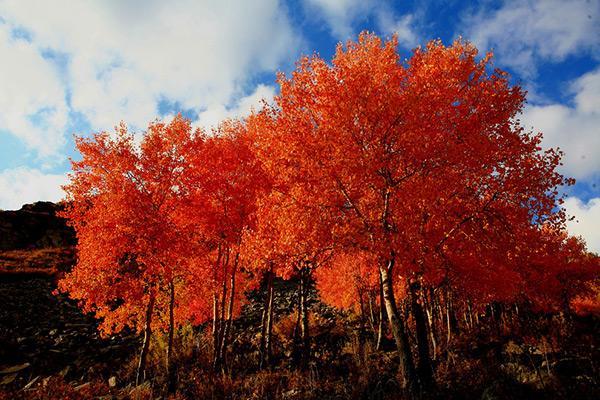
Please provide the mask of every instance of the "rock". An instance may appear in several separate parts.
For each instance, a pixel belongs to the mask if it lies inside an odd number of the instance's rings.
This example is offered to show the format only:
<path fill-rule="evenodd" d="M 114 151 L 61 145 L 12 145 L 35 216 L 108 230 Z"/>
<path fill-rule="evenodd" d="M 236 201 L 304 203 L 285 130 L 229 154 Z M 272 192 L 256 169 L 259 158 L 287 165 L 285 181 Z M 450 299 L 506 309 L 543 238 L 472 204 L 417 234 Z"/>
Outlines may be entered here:
<path fill-rule="evenodd" d="M 30 389 L 35 383 L 39 381 L 40 377 L 41 376 L 37 376 L 26 385 L 24 386 L 22 390 L 25 390 L 23 391 Z"/>
<path fill-rule="evenodd" d="M 6 385 L 12 383 L 16 378 L 18 374 L 16 373 L 5 376 L 0 382 L 0 386 L 2 385 Z"/>
<path fill-rule="evenodd" d="M 25 369 L 29 367 L 31 365 L 28 363 L 23 363 L 23 364 L 12 366 L 0 371 L 0 375 L 9 374 L 15 373 Z"/>
<path fill-rule="evenodd" d="M 115 376 L 111 376 L 108 380 L 108 383 L 109 387 L 116 387 L 117 383 L 117 380 Z"/>
<path fill-rule="evenodd" d="M 85 323 L 66 323 L 65 326 L 65 328 L 77 328 L 75 329 L 88 328 L 89 326 L 89 324 Z"/>
<path fill-rule="evenodd" d="M 115 335 L 112 341 L 100 338 L 97 333 L 97 321 L 91 317 L 83 314 L 74 301 L 69 300 L 66 296 L 53 296 L 52 292 L 56 286 L 55 281 L 47 277 L 34 276 L 22 277 L 18 280 L 6 280 L 0 275 L 0 319 L 0 380 L 9 375 L 18 373 L 16 380 L 24 379 L 20 387 L 26 384 L 37 375 L 42 375 L 35 386 L 41 385 L 44 376 L 66 375 L 63 379 L 70 381 L 86 373 L 86 377 L 80 383 L 86 382 L 89 376 L 95 376 L 98 366 L 106 364 L 102 371 L 114 371 L 124 362 L 115 356 L 127 356 L 134 353 L 138 338 L 134 336 L 130 339 Z M 94 366 L 95 372 L 90 375 L 85 372 Z M 72 324 L 71 328 L 65 329 L 65 324 Z M 104 348 L 109 348 L 105 353 L 100 351 Z"/>

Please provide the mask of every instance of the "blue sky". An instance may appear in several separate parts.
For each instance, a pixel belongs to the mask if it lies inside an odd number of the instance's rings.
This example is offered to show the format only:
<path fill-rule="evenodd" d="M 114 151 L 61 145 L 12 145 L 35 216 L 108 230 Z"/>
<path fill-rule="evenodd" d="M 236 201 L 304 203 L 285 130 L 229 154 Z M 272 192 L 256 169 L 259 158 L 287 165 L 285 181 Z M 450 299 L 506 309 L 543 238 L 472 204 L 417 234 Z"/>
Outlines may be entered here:
<path fill-rule="evenodd" d="M 26 202 L 61 199 L 60 187 L 69 168 L 68 157 L 75 156 L 72 135 L 112 129 L 121 119 L 140 132 L 154 117 L 169 118 L 181 111 L 199 126 L 210 126 L 225 116 L 243 116 L 263 98 L 269 101 L 277 91 L 274 81 L 276 71 L 289 72 L 300 55 L 316 52 L 329 60 L 338 42 L 353 39 L 364 29 L 385 36 L 397 33 L 400 53 L 408 58 L 413 48 L 437 37 L 450 44 L 458 35 L 475 43 L 482 52 L 494 49 L 495 65 L 511 72 L 512 80 L 529 90 L 528 103 L 521 118 L 525 126 L 545 133 L 544 146 L 558 146 L 566 152 L 562 172 L 577 179 L 577 184 L 567 190 L 566 210 L 577 218 L 567 226 L 572 233 L 583 236 L 593 250 L 600 251 L 600 126 L 600 0 L 482 1 L 478 3 L 451 0 L 399 1 L 349 0 L 157 1 L 68 1 L 0 0 L 0 181 L 0 209 L 16 209 Z"/>

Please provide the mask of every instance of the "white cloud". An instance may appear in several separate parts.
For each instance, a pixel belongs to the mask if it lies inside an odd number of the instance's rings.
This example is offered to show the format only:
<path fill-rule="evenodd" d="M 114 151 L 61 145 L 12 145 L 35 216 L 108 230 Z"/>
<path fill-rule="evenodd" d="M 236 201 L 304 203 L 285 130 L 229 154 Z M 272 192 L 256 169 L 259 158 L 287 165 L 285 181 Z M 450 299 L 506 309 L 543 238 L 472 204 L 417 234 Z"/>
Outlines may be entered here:
<path fill-rule="evenodd" d="M 356 20 L 366 17 L 373 6 L 372 0 L 305 0 L 305 4 L 309 12 L 316 11 L 321 14 L 322 17 L 328 25 L 334 37 L 340 40 L 346 40 L 351 38 L 355 33 L 353 25 Z"/>
<path fill-rule="evenodd" d="M 274 87 L 267 85 L 258 85 L 253 93 L 240 99 L 233 108 L 227 108 L 221 104 L 216 104 L 208 107 L 206 110 L 199 114 L 197 125 L 209 129 L 217 126 L 218 122 L 226 118 L 243 117 L 249 115 L 252 109 L 259 109 L 263 100 L 271 104 L 276 93 Z"/>
<path fill-rule="evenodd" d="M 406 48 L 413 48 L 420 44 L 420 38 L 415 27 L 415 17 L 411 14 L 406 14 L 399 18 L 395 17 L 392 13 L 383 10 L 377 15 L 379 29 L 385 34 L 396 34 L 400 45 Z"/>
<path fill-rule="evenodd" d="M 588 249 L 599 254 L 600 254 L 600 198 L 595 198 L 591 199 L 586 203 L 575 197 L 570 197 L 565 200 L 564 206 L 569 216 L 574 216 L 575 220 L 567 222 L 567 230 L 573 235 L 580 236 L 586 241 Z"/>
<path fill-rule="evenodd" d="M 37 47 L 22 38 L 15 38 L 6 24 L 0 21 L 0 78 L 0 130 L 18 137 L 30 148 L 36 151 L 42 158 L 56 153 L 64 143 L 64 131 L 68 115 L 68 108 L 66 104 L 64 88 L 60 81 L 59 75 L 52 63 L 42 57 Z"/>
<path fill-rule="evenodd" d="M 564 165 L 561 169 L 565 174 L 580 179 L 591 178 L 600 171 L 600 68 L 582 76 L 572 83 L 571 89 L 575 95 L 573 107 L 558 104 L 527 106 L 522 117 L 523 125 L 528 128 L 532 126 L 534 130 L 543 132 L 544 136 L 543 144 L 547 147 L 559 147 L 565 152 Z"/>
<path fill-rule="evenodd" d="M 600 2 L 580 0 L 573 1 L 555 0 L 506 0 L 500 7 L 494 10 L 483 8 L 464 17 L 461 34 L 474 42 L 484 52 L 493 47 L 501 63 L 514 69 L 525 75 L 532 75 L 536 73 L 536 65 L 539 60 L 560 61 L 575 53 L 588 52 L 598 58 L 600 51 Z"/>
<path fill-rule="evenodd" d="M 309 13 L 316 13 L 328 26 L 333 36 L 342 41 L 352 39 L 358 33 L 356 29 L 360 22 L 372 17 L 379 31 L 384 35 L 396 34 L 400 45 L 406 48 L 416 47 L 421 39 L 417 33 L 415 18 L 413 14 L 406 14 L 399 17 L 385 2 L 370 0 L 304 0 L 305 6 Z"/>
<path fill-rule="evenodd" d="M 67 183 L 67 176 L 58 174 L 46 174 L 36 169 L 32 169 L 23 167 L 0 171 L 0 209 L 19 209 L 23 204 L 30 203 L 37 201 L 57 201 L 63 198 L 64 194 L 60 186 Z"/>
<path fill-rule="evenodd" d="M 216 0 L 164 2 L 159 0 L 137 1 L 30 1 L 6 0 L 0 3 L 0 16 L 13 28 L 22 29 L 29 33 L 33 47 L 61 52 L 67 56 L 65 85 L 70 94 L 70 104 L 73 110 L 82 113 L 89 121 L 93 130 L 110 129 L 123 119 L 134 128 L 143 128 L 158 115 L 158 101 L 163 100 L 178 104 L 184 109 L 200 112 L 208 107 L 216 105 L 226 108 L 244 94 L 255 74 L 280 68 L 282 64 L 294 59 L 302 42 L 292 28 L 284 7 L 276 0 L 265 0 L 229 2 Z M 60 87 L 56 77 L 42 77 L 43 81 Z M 23 121 L 22 116 L 13 114 L 12 119 Z M 58 95 L 53 92 L 47 95 L 54 99 Z M 40 135 L 32 134 L 37 141 Z"/>

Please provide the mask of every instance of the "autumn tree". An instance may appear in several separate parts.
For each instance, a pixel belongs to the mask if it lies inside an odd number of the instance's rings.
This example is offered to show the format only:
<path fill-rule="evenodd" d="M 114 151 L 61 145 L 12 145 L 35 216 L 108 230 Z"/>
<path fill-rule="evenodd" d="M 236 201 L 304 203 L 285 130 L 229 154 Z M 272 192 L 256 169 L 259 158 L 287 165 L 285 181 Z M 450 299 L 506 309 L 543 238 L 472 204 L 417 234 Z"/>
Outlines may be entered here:
<path fill-rule="evenodd" d="M 381 298 L 380 281 L 377 270 L 373 267 L 378 261 L 370 254 L 364 251 L 346 252 L 339 252 L 332 256 L 325 266 L 317 270 L 315 274 L 316 286 L 323 301 L 338 308 L 352 311 L 358 318 L 360 322 L 360 328 L 358 332 L 359 343 L 362 347 L 364 333 L 369 328 L 375 341 L 376 348 L 380 348 L 384 332 L 383 309 L 383 302 Z"/>
<path fill-rule="evenodd" d="M 76 231 L 78 256 L 75 268 L 60 281 L 59 288 L 81 302 L 85 311 L 92 311 L 101 321 L 100 328 L 105 335 L 118 332 L 127 327 L 143 332 L 144 337 L 136 380 L 138 384 L 143 380 L 150 339 L 154 328 L 169 331 L 166 359 L 167 370 L 171 371 L 171 358 L 175 325 L 180 322 L 176 308 L 177 288 L 185 285 L 185 267 L 187 250 L 184 232 L 180 230 L 177 223 L 182 187 L 182 176 L 187 172 L 186 151 L 193 147 L 194 138 L 189 122 L 178 116 L 169 124 L 158 122 L 152 123 L 144 134 L 140 146 L 135 145 L 135 136 L 122 123 L 114 135 L 103 132 L 88 138 L 76 138 L 76 145 L 81 155 L 81 161 L 73 161 L 69 184 L 64 187 L 67 194 L 68 207 L 64 213 Z"/>
<path fill-rule="evenodd" d="M 241 121 L 230 120 L 222 122 L 210 135 L 204 135 L 188 159 L 190 171 L 185 178 L 188 192 L 181 208 L 181 225 L 190 236 L 197 257 L 191 272 L 197 276 L 190 292 L 192 296 L 195 290 L 200 301 L 205 294 L 199 286 L 211 285 L 212 307 L 213 363 L 215 369 L 224 368 L 225 356 L 231 335 L 233 317 L 241 305 L 243 290 L 239 290 L 240 282 L 246 276 L 238 273 L 245 261 L 241 258 L 240 249 L 243 232 L 254 227 L 256 203 L 259 196 L 265 191 L 269 184 L 268 179 L 250 148 L 251 142 L 247 135 L 245 126 Z M 203 311 L 201 305 L 198 310 L 190 309 L 192 314 Z"/>
<path fill-rule="evenodd" d="M 336 246 L 362 249 L 376 256 L 389 323 L 399 351 L 403 383 L 415 394 L 418 380 L 405 325 L 398 311 L 393 289 L 395 279 L 405 279 L 416 295 L 426 275 L 458 265 L 446 262 L 452 245 L 459 246 L 454 254 L 482 255 L 495 237 L 510 237 L 510 232 L 530 223 L 562 225 L 563 215 L 553 210 L 556 204 L 556 187 L 566 182 L 555 170 L 561 154 L 553 150 L 540 151 L 540 136 L 525 132 L 516 119 L 524 100 L 524 92 L 517 86 L 511 86 L 505 73 L 490 68 L 491 56 L 477 57 L 477 49 L 461 40 L 448 47 L 436 40 L 419 49 L 405 63 L 399 58 L 396 38 L 383 42 L 373 35 L 362 33 L 358 41 L 339 46 L 331 64 L 316 56 L 302 58 L 291 77 L 279 76 L 280 92 L 274 107 L 263 111 L 261 117 L 269 120 L 258 140 L 261 155 L 293 188 L 296 197 L 324 211 L 317 219 L 333 227 Z M 420 343 L 419 361 L 429 361 L 425 343 Z M 420 381 L 429 381 L 427 367 L 419 364 Z M 418 312 L 419 302 L 414 301 L 413 313 Z M 417 323 L 417 330 L 423 330 L 423 320 Z M 498 251 L 506 251 L 507 247 L 499 246 Z"/>
<path fill-rule="evenodd" d="M 267 273 L 268 280 L 278 276 L 284 279 L 296 278 L 298 282 L 297 299 L 297 329 L 300 345 L 299 353 L 300 368 L 307 368 L 310 355 L 310 335 L 308 301 L 308 295 L 314 271 L 329 260 L 332 254 L 331 233 L 328 225 L 319 220 L 314 208 L 298 200 L 277 183 L 277 178 L 272 176 L 275 183 L 270 192 L 260 200 L 256 216 L 257 220 L 256 228 L 247 232 L 244 245 L 247 256 L 251 261 L 250 265 L 255 274 Z M 265 352 L 268 359 L 270 355 L 270 321 L 267 316 L 265 335 Z M 265 312 L 266 316 L 272 315 L 272 303 L 269 298 Z"/>
<path fill-rule="evenodd" d="M 587 251 L 585 244 L 581 239 L 569 236 L 563 231 L 559 231 L 546 226 L 537 229 L 533 227 L 522 234 L 521 245 L 515 246 L 514 257 L 519 264 L 518 272 L 520 276 L 518 292 L 515 301 L 528 303 L 538 310 L 554 312 L 561 312 L 568 316 L 571 310 L 572 303 L 576 298 L 590 296 L 593 292 L 593 282 L 598 279 L 598 273 L 600 269 L 600 257 Z"/>

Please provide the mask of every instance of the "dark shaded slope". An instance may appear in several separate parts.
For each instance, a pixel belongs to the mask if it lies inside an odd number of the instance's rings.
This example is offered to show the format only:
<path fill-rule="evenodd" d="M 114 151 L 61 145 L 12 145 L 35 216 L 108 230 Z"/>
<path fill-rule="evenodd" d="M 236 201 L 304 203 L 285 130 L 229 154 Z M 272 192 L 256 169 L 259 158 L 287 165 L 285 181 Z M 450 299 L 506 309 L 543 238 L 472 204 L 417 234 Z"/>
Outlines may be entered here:
<path fill-rule="evenodd" d="M 0 250 L 33 249 L 64 247 L 74 246 L 75 242 L 75 235 L 73 230 L 67 225 L 65 220 L 57 216 L 57 212 L 61 209 L 61 206 L 50 202 L 35 202 L 37 203 L 24 205 L 20 210 L 12 211 L 0 211 Z"/>

